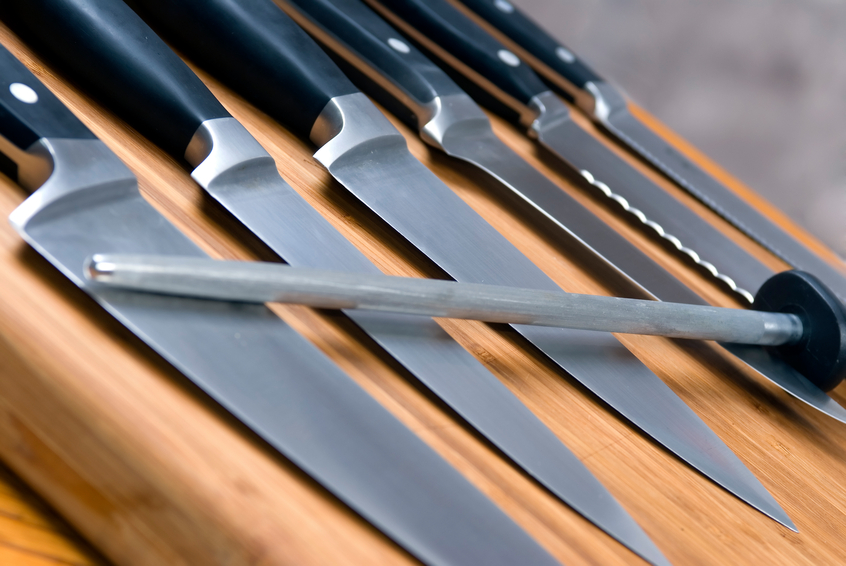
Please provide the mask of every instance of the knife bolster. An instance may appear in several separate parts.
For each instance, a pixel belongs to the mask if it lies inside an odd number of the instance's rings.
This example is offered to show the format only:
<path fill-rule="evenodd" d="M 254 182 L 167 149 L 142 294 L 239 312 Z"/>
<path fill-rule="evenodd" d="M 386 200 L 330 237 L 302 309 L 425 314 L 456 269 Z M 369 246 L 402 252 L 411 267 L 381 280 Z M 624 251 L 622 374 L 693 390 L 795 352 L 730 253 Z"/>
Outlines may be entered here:
<path fill-rule="evenodd" d="M 204 188 L 212 193 L 224 186 L 238 186 L 238 179 L 261 178 L 262 174 L 271 176 L 278 175 L 275 162 L 271 156 L 235 118 L 227 117 L 207 120 L 202 123 L 193 136 L 185 152 L 185 160 L 195 168 L 191 173 L 191 177 Z"/>
<path fill-rule="evenodd" d="M 595 121 L 602 123 L 607 122 L 613 114 L 621 110 L 626 110 L 628 107 L 627 103 L 620 91 L 610 84 L 603 81 L 590 81 L 585 84 L 584 89 L 578 92 L 575 97 L 576 105 Z"/>
<path fill-rule="evenodd" d="M 530 121 L 524 123 L 523 125 L 528 126 L 528 136 L 535 138 L 541 138 L 546 130 L 555 127 L 561 122 L 571 120 L 569 108 L 551 91 L 546 91 L 535 96 L 530 100 L 528 108 L 531 110 L 532 117 Z"/>
<path fill-rule="evenodd" d="M 407 147 L 405 139 L 384 115 L 365 95 L 359 92 L 335 97 L 328 102 L 315 122 L 310 134 L 310 140 L 321 148 L 313 156 L 328 169 L 339 157 L 367 142 L 382 139 L 395 138 L 388 143 L 399 143 Z"/>
<path fill-rule="evenodd" d="M 113 152 L 99 139 L 45 139 L 38 140 L 26 153 L 33 155 L 40 155 L 32 171 L 20 171 L 18 175 L 34 179 L 47 175 L 46 180 L 30 187 L 38 189 L 8 217 L 13 227 L 23 234 L 28 222 L 48 208 L 55 209 L 58 204 L 65 208 L 89 206 L 92 193 L 106 191 L 110 197 L 125 193 L 138 193 L 137 181 L 133 174 Z M 48 155 L 50 160 L 49 170 L 45 164 Z"/>
<path fill-rule="evenodd" d="M 443 142 L 449 131 L 460 129 L 481 127 L 490 130 L 490 123 L 487 117 L 475 102 L 465 93 L 455 95 L 439 96 L 427 104 L 424 110 L 417 113 L 421 124 L 420 133 L 423 140 L 434 147 L 444 150 Z"/>

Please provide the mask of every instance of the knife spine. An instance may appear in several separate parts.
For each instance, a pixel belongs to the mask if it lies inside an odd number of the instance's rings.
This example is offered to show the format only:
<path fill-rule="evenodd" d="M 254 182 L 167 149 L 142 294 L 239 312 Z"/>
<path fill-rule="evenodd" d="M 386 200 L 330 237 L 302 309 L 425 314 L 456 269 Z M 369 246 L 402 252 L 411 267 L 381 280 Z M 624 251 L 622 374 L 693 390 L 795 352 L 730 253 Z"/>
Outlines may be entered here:
<path fill-rule="evenodd" d="M 626 198 L 616 193 L 606 184 L 597 178 L 590 172 L 586 170 L 578 171 L 589 184 L 599 189 L 606 197 L 615 202 L 627 213 L 638 219 L 640 223 L 649 228 L 661 238 L 669 243 L 677 250 L 708 272 L 716 279 L 720 281 L 750 304 L 754 303 L 754 296 L 747 290 L 737 286 L 736 282 L 731 277 L 719 272 L 715 265 L 705 260 L 694 250 L 683 245 L 678 238 L 666 232 L 660 224 L 647 218 L 641 210 L 630 205 Z"/>

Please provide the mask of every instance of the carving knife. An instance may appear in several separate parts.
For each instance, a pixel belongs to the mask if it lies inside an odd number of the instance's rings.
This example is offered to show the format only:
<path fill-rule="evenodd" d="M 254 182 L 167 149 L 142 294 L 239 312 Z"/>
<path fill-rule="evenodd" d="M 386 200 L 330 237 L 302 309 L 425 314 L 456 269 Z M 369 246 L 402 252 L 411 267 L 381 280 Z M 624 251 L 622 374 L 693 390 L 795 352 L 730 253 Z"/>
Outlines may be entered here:
<path fill-rule="evenodd" d="M 622 184 L 645 190 L 680 216 L 708 241 L 715 241 L 732 253 L 731 262 L 749 270 L 761 284 L 773 275 L 772 271 L 631 167 L 569 119 L 568 110 L 519 59 L 501 53 L 512 54 L 457 10 L 442 0 L 420 1 L 386 0 L 382 4 L 388 5 L 426 30 L 426 35 L 412 28 L 393 12 L 384 11 L 444 60 L 519 107 L 522 103 L 502 89 L 521 90 L 525 101 L 528 92 L 538 92 L 522 110 L 534 117 L 533 107 L 539 109 L 540 115 L 532 127 L 532 133 L 540 120 L 544 125 L 539 127 L 549 134 L 549 140 L 539 139 L 554 150 L 595 166 L 601 176 L 625 180 Z M 459 141 L 448 144 L 447 151 L 461 158 L 481 162 L 501 179 L 510 177 L 512 188 L 532 202 L 559 233 L 570 239 L 573 232 L 633 281 L 654 297 L 662 300 L 703 304 L 701 299 L 632 245 L 624 246 L 606 225 L 590 216 L 587 211 L 548 182 L 539 185 L 537 177 L 513 172 L 510 161 L 500 150 L 494 160 L 485 155 L 496 145 L 490 142 L 494 135 L 488 135 L 482 148 L 478 147 L 479 128 L 453 127 L 450 137 Z M 846 410 L 824 392 L 770 353 L 727 342 L 723 347 L 790 394 L 835 419 L 846 423 Z M 684 253 L 751 299 L 751 295 L 725 276 L 668 232 L 659 232 Z M 613 200 L 653 229 L 663 230 L 620 196 L 612 193 Z M 604 192 L 611 193 L 609 188 L 585 169 L 581 173 Z M 435 45 L 428 37 L 436 37 L 448 43 L 448 49 Z M 486 69 L 484 79 L 470 68 Z M 557 113 L 557 118 L 544 117 L 544 112 Z M 497 80 L 502 87 L 498 87 L 488 79 Z M 457 134 L 464 129 L 463 140 Z M 427 69 L 426 77 L 434 73 Z M 536 104 L 538 98 L 546 102 Z M 433 143 L 428 135 L 423 138 Z"/>
<path fill-rule="evenodd" d="M 460 281 L 505 285 L 546 290 L 560 288 L 409 153 L 405 139 L 361 92 L 336 96 L 318 84 L 291 80 L 288 69 L 311 63 L 298 59 L 293 51 L 276 43 L 275 19 L 261 11 L 251 18 L 245 2 L 135 2 L 149 18 L 155 7 L 155 25 L 183 52 L 282 123 L 292 125 L 292 116 L 311 121 L 310 139 L 321 148 L 314 155 L 343 186 L 451 276 Z M 706 476 L 766 514 L 792 527 L 790 520 L 766 490 L 719 438 L 656 376 L 610 334 L 515 325 L 516 330 L 617 411 Z M 203 14 L 218 13 L 212 6 L 233 7 L 224 18 L 203 18 Z M 307 114 L 306 104 L 319 94 L 324 105 Z"/>
<path fill-rule="evenodd" d="M 558 438 L 493 375 L 431 319 L 347 310 L 347 315 L 476 429 L 548 489 L 611 534 L 657 565 L 667 561 L 635 522 L 579 460 Z M 192 175 L 221 203 L 292 265 L 372 274 L 380 271 L 279 177 L 274 162 L 232 117 L 216 116 L 204 121 L 199 117 L 192 122 L 196 135 L 189 129 L 183 144 L 173 143 L 179 158 L 188 145 L 189 160 L 197 166 Z M 93 66 L 109 80 L 108 88 L 124 93 L 138 90 L 138 86 L 118 80 L 120 70 L 142 78 L 157 70 L 159 81 L 169 80 L 162 65 L 181 70 L 179 75 L 170 74 L 172 83 L 185 82 L 194 92 L 171 86 L 171 92 L 197 104 L 205 98 L 215 100 L 188 68 L 162 44 L 148 40 L 130 47 L 101 44 L 85 57 L 76 59 L 91 65 L 92 59 L 123 48 L 147 57 L 160 67 L 131 65 L 109 55 Z M 335 66 L 302 30 L 269 2 L 269 15 L 260 14 L 256 17 L 276 17 L 289 23 L 283 30 L 292 49 L 297 49 L 301 60 L 309 63 L 302 71 L 322 85 L 342 93 L 356 90 L 341 73 L 325 74 L 322 68 Z M 103 15 L 98 25 L 109 24 L 124 37 L 153 35 L 151 30 L 137 18 L 134 27 L 125 21 L 113 22 Z M 140 128 L 157 126 L 155 104 L 140 110 L 128 118 Z M 37 25 L 59 41 L 69 36 L 41 21 Z M 191 147 L 205 136 L 210 138 L 211 153 Z M 111 7 L 116 3 L 75 2 L 75 6 Z M 213 4 L 203 2 L 202 11 L 208 18 L 214 14 Z M 214 170 L 214 161 L 228 160 L 226 169 Z M 148 55 L 151 48 L 162 50 L 157 58 Z M 74 30 L 95 26 L 90 21 Z"/>
<path fill-rule="evenodd" d="M 535 69 L 554 90 L 573 99 L 579 108 L 618 139 L 708 207 L 774 254 L 795 268 L 814 273 L 840 296 L 841 300 L 846 299 L 846 265 L 831 265 L 759 212 L 752 206 L 684 156 L 634 116 L 629 110 L 626 99 L 621 92 L 598 75 L 569 49 L 558 42 L 507 0 L 460 0 L 463 4 L 498 30 L 505 43 Z"/>
<path fill-rule="evenodd" d="M 528 563 L 551 564 L 557 563 L 490 501 L 312 345 L 264 306 L 132 295 L 87 283 L 79 263 L 98 250 L 203 258 L 205 254 L 145 201 L 130 170 L 6 50 L 0 47 L 0 154 L 5 171 L 34 193 L 10 215 L 10 222 L 26 241 L 123 324 L 245 424 L 349 506 L 420 559 L 433 564 Z M 209 113 L 222 113 L 222 106 L 206 105 L 200 108 Z"/>

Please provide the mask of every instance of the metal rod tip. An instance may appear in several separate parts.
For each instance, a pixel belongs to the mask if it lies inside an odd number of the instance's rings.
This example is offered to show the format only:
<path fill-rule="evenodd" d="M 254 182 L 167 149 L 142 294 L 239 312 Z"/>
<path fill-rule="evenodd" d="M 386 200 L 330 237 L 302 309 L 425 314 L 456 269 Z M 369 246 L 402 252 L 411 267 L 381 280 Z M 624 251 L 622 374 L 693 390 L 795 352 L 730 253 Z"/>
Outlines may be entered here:
<path fill-rule="evenodd" d="M 116 268 L 115 263 L 106 260 L 104 256 L 99 254 L 90 257 L 86 263 L 85 275 L 92 280 L 99 281 L 108 280 Z"/>

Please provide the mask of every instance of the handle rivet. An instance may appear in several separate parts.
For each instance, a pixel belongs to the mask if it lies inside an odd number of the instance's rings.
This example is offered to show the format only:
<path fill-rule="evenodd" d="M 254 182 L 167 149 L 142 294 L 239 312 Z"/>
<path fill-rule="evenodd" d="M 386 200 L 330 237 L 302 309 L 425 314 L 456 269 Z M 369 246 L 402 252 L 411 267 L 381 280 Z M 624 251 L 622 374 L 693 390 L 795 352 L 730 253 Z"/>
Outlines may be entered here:
<path fill-rule="evenodd" d="M 509 51 L 504 49 L 500 49 L 497 53 L 498 58 L 504 63 L 512 67 L 516 67 L 520 65 L 520 59 L 513 53 Z"/>
<path fill-rule="evenodd" d="M 396 51 L 401 53 L 406 54 L 410 52 L 410 47 L 404 42 L 396 38 L 389 38 L 387 41 L 388 45 Z"/>
<path fill-rule="evenodd" d="M 506 0 L 495 0 L 494 5 L 497 9 L 504 13 L 513 13 L 514 9 L 513 5 Z"/>
<path fill-rule="evenodd" d="M 10 85 L 9 89 L 12 95 L 21 102 L 28 104 L 35 104 L 38 100 L 38 95 L 32 88 L 24 84 L 15 82 Z"/>
<path fill-rule="evenodd" d="M 570 51 L 562 46 L 556 47 L 555 53 L 558 58 L 566 63 L 573 63 L 575 60 L 575 55 Z"/>

